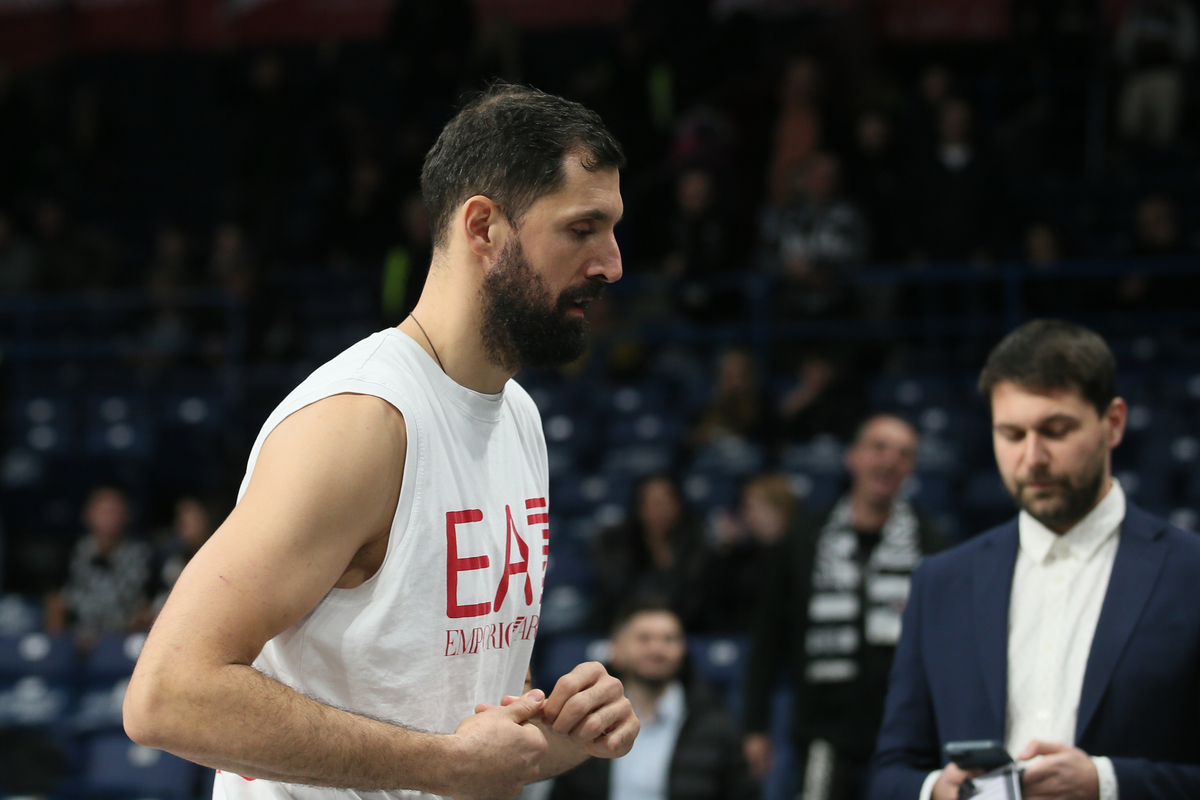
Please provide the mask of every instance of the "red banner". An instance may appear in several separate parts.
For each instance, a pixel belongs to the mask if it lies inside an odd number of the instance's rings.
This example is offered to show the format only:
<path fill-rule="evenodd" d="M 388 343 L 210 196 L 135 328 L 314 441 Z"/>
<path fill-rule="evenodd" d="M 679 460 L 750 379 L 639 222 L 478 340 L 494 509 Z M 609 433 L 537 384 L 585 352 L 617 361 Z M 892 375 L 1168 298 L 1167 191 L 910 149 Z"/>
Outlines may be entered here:
<path fill-rule="evenodd" d="M 988 40 L 1001 39 L 1009 36 L 1011 31 L 1009 0 L 881 0 L 879 7 L 881 28 L 885 37 L 897 41 L 914 42 Z"/>

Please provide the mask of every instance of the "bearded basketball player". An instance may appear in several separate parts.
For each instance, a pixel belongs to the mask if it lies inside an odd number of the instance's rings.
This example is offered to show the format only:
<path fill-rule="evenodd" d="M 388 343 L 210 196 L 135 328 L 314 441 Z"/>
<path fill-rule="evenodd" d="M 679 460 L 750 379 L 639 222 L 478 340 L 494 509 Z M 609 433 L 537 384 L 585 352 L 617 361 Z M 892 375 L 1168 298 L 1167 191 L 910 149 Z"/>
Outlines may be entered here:
<path fill-rule="evenodd" d="M 623 270 L 613 228 L 624 210 L 618 184 L 623 152 L 596 114 L 575 103 L 525 87 L 498 84 L 470 103 L 447 125 L 425 159 L 421 188 L 430 213 L 434 252 L 426 286 L 412 317 L 360 342 L 315 371 L 272 412 L 254 444 L 236 508 L 182 573 L 143 649 L 124 701 L 124 727 L 133 740 L 217 768 L 216 800 L 447 798 L 514 798 L 526 784 L 561 772 L 589 757 L 613 758 L 628 753 L 640 727 L 620 683 L 596 663 L 582 664 L 560 680 L 548 696 L 526 686 L 548 552 L 548 466 L 538 409 L 512 377 L 523 365 L 560 365 L 581 356 L 586 342 L 585 309 Z"/>

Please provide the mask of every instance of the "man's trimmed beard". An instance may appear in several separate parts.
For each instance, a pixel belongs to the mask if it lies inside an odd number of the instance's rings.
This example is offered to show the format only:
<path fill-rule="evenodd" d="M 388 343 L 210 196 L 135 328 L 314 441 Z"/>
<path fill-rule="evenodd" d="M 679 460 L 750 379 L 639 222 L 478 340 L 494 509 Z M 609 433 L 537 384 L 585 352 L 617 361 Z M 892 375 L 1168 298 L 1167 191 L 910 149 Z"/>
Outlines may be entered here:
<path fill-rule="evenodd" d="M 495 365 L 513 372 L 524 366 L 551 367 L 569 363 L 579 358 L 586 351 L 588 326 L 585 318 L 569 316 L 568 312 L 577 302 L 594 300 L 603 293 L 604 284 L 596 280 L 564 290 L 555 301 L 543 277 L 533 269 L 518 239 L 514 238 L 501 250 L 497 262 L 486 276 L 480 291 L 482 313 L 481 334 L 488 360 Z"/>
<path fill-rule="evenodd" d="M 1096 506 L 1104 483 L 1104 447 L 1097 450 L 1094 473 L 1083 475 L 1080 484 L 1075 485 L 1068 476 L 1045 473 L 1033 473 L 1028 480 L 1017 483 L 1014 498 L 1022 509 L 1050 529 L 1072 526 L 1078 522 Z M 1057 502 L 1035 509 L 1032 501 L 1025 499 L 1025 492 L 1029 482 L 1056 481 L 1061 488 Z"/>

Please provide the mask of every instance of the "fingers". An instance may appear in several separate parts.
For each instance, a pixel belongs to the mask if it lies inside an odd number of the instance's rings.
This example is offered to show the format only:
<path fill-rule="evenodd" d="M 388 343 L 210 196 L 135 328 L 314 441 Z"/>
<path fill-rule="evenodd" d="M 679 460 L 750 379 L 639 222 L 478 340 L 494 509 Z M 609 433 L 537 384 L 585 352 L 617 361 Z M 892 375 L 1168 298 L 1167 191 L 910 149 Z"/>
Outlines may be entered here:
<path fill-rule="evenodd" d="M 589 752 L 596 757 L 605 758 L 613 758 L 622 756 L 629 752 L 640 730 L 640 722 L 634 714 L 630 713 L 628 717 L 619 722 L 614 728 L 600 735 L 590 742 L 588 746 Z"/>
<path fill-rule="evenodd" d="M 579 665 L 569 673 L 558 680 L 545 705 L 543 712 L 547 721 L 551 722 L 557 719 L 564 705 L 578 693 L 591 687 L 599 680 L 605 677 L 610 677 L 602 665 L 597 662 L 589 662 Z"/>
<path fill-rule="evenodd" d="M 1022 751 L 1018 755 L 1018 760 L 1026 760 L 1034 757 L 1038 755 L 1045 755 L 1054 754 L 1068 750 L 1072 747 L 1064 743 L 1039 740 L 1035 739 L 1030 741 Z"/>
<path fill-rule="evenodd" d="M 621 682 L 608 674 L 601 664 L 593 662 L 581 665 L 558 681 L 543 710 L 545 720 L 558 733 L 573 735 L 577 727 L 590 715 L 606 706 L 627 704 Z M 591 732 L 588 740 L 604 732 L 615 719 L 608 719 L 606 724 Z"/>
<path fill-rule="evenodd" d="M 526 722 L 543 711 L 545 696 L 541 690 L 535 689 L 499 708 L 511 716 L 512 720 L 518 724 Z"/>

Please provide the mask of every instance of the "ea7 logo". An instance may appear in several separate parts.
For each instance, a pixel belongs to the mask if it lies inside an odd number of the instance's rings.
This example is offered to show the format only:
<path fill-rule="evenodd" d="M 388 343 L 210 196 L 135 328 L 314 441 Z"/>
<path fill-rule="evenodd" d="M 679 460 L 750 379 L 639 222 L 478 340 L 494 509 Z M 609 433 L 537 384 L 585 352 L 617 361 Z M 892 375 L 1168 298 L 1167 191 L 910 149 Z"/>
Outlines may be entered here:
<path fill-rule="evenodd" d="M 477 508 L 446 513 L 447 563 L 447 617 L 455 619 L 484 616 L 501 609 L 509 593 L 512 580 L 516 578 L 526 606 L 533 605 L 533 587 L 529 572 L 530 545 L 521 537 L 510 507 L 505 505 L 505 529 L 504 568 L 500 575 L 494 598 L 489 601 L 461 604 L 458 595 L 459 573 L 487 569 L 491 564 L 491 558 L 486 554 L 463 557 L 459 555 L 459 527 L 484 521 L 483 511 Z M 527 523 L 532 525 L 549 523 L 545 497 L 526 500 Z M 542 530 L 543 540 L 543 576 L 548 548 L 549 531 L 547 527 Z"/>

